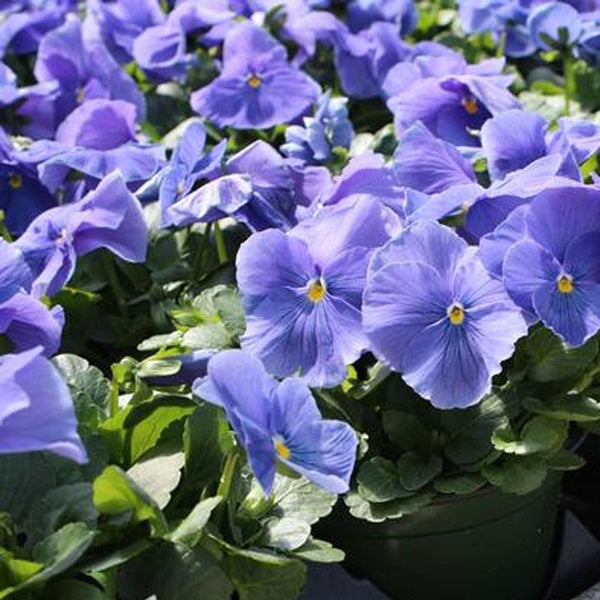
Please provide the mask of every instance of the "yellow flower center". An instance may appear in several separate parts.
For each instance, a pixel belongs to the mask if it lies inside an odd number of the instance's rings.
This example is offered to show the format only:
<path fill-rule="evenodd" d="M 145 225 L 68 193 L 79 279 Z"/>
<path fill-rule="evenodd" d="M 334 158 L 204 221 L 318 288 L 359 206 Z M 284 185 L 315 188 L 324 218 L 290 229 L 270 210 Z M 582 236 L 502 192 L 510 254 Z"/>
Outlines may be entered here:
<path fill-rule="evenodd" d="M 463 323 L 465 316 L 464 311 L 461 305 L 457 303 L 455 303 L 448 308 L 447 313 L 448 317 L 450 321 L 453 325 L 459 325 Z"/>
<path fill-rule="evenodd" d="M 17 190 L 21 188 L 23 184 L 23 181 L 21 175 L 17 173 L 11 173 L 9 176 L 9 183 L 10 187 L 14 190 Z"/>
<path fill-rule="evenodd" d="M 470 97 L 465 98 L 462 102 L 463 106 L 467 113 L 473 115 L 478 112 L 478 104 L 476 98 Z"/>
<path fill-rule="evenodd" d="M 566 294 L 574 292 L 574 286 L 572 277 L 568 275 L 563 275 L 558 278 L 557 283 L 557 287 L 560 292 Z"/>
<path fill-rule="evenodd" d="M 309 286 L 307 293 L 308 298 L 314 303 L 322 301 L 326 293 L 326 286 L 322 280 L 314 280 Z"/>
<path fill-rule="evenodd" d="M 275 449 L 279 457 L 283 459 L 289 459 L 291 455 L 291 452 L 284 442 L 279 439 L 275 439 L 274 442 Z"/>
<path fill-rule="evenodd" d="M 256 75 L 252 75 L 248 77 L 247 81 L 249 86 L 253 88 L 259 88 L 262 83 L 262 79 Z"/>

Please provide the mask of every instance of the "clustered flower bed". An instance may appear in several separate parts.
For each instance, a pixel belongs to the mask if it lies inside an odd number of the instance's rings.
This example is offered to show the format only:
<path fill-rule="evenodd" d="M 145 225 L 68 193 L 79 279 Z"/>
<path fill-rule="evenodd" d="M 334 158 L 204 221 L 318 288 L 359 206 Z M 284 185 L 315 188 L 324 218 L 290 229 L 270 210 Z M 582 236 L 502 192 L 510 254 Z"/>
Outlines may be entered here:
<path fill-rule="evenodd" d="M 398 599 L 539 599 L 546 581 L 562 474 L 585 464 L 575 451 L 583 436 L 600 432 L 600 184 L 597 155 L 600 144 L 600 5 L 593 0 L 546 1 L 506 0 L 303 0 L 5 0 L 0 9 L 0 598 L 59 600 L 172 600 L 187 599 L 294 600 L 304 587 L 307 562 L 342 562 Z"/>

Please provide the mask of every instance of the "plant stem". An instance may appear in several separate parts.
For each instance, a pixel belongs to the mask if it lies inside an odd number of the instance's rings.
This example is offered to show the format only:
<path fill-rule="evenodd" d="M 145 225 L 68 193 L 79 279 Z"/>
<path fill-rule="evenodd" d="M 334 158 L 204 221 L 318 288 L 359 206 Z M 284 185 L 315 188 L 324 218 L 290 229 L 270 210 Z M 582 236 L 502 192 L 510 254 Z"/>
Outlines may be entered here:
<path fill-rule="evenodd" d="M 192 280 L 194 281 L 200 278 L 202 271 L 204 255 L 209 243 L 212 226 L 212 223 L 207 223 L 203 236 L 198 245 L 194 261 L 193 269 L 192 274 Z"/>
<path fill-rule="evenodd" d="M 562 54 L 563 64 L 564 92 L 564 97 L 565 101 L 563 113 L 567 116 L 570 114 L 571 105 L 570 104 L 571 98 L 574 93 L 574 73 L 573 68 L 574 64 L 574 60 L 572 55 L 570 49 L 565 49 Z"/>
<path fill-rule="evenodd" d="M 104 264 L 108 278 L 109 285 L 116 299 L 120 314 L 124 317 L 128 317 L 128 309 L 123 289 L 119 280 L 113 259 L 110 255 L 104 254 L 103 259 Z"/>
<path fill-rule="evenodd" d="M 219 264 L 222 265 L 226 263 L 228 259 L 226 249 L 222 232 L 218 220 L 214 224 L 214 230 Z"/>

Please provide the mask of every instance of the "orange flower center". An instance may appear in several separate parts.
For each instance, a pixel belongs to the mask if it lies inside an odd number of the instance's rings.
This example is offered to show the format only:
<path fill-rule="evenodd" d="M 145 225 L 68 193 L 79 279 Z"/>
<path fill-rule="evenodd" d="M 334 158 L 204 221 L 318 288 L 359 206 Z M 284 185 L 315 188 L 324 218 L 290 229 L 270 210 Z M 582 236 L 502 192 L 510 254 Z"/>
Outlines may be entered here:
<path fill-rule="evenodd" d="M 560 276 L 557 280 L 557 287 L 560 292 L 565 294 L 572 293 L 574 290 L 573 278 L 567 274 Z"/>
<path fill-rule="evenodd" d="M 465 316 L 463 308 L 460 304 L 454 303 L 448 308 L 447 313 L 448 317 L 450 321 L 453 325 L 459 325 L 463 323 Z"/>
<path fill-rule="evenodd" d="M 466 98 L 462 101 L 463 106 L 467 113 L 473 115 L 478 112 L 478 102 L 473 96 Z"/>
<path fill-rule="evenodd" d="M 307 293 L 308 298 L 314 303 L 317 303 L 322 301 L 326 293 L 326 286 L 322 280 L 319 279 L 312 282 L 309 286 Z"/>
<path fill-rule="evenodd" d="M 9 176 L 9 183 L 10 187 L 14 190 L 17 190 L 21 188 L 23 184 L 23 181 L 21 175 L 17 173 L 11 173 Z"/>
<path fill-rule="evenodd" d="M 247 81 L 249 86 L 252 88 L 259 88 L 262 83 L 262 79 L 259 77 L 255 75 L 250 75 L 252 76 L 249 76 Z"/>

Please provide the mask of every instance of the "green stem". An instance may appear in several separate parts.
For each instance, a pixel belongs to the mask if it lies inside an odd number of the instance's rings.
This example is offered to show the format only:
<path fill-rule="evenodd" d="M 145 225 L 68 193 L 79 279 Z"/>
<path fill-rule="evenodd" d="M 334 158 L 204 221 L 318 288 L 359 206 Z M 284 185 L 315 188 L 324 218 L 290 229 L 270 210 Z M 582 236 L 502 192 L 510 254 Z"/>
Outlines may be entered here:
<path fill-rule="evenodd" d="M 209 243 L 212 225 L 210 222 L 206 226 L 203 236 L 198 245 L 195 257 L 192 274 L 192 280 L 194 281 L 200 278 L 202 273 L 203 261 L 206 249 Z"/>
<path fill-rule="evenodd" d="M 236 447 L 229 452 L 227 456 L 224 468 L 222 473 L 217 491 L 217 495 L 222 497 L 224 500 L 228 499 L 232 486 L 240 456 L 240 455 Z"/>
<path fill-rule="evenodd" d="M 574 72 L 573 68 L 574 64 L 574 58 L 569 49 L 565 49 L 562 54 L 563 66 L 564 88 L 564 97 L 565 101 L 564 108 L 564 114 L 569 117 L 571 105 L 571 98 L 574 94 L 575 89 L 574 80 Z"/>
<path fill-rule="evenodd" d="M 228 260 L 227 253 L 222 232 L 218 220 L 214 224 L 214 228 L 215 238 L 219 263 L 221 265 L 225 264 Z"/>
<path fill-rule="evenodd" d="M 4 211 L 0 210 L 0 237 L 6 241 L 7 242 L 13 242 L 12 237 L 5 224 L 5 215 Z"/>
<path fill-rule="evenodd" d="M 114 262 L 111 256 L 106 254 L 102 257 L 108 278 L 109 285 L 116 299 L 120 314 L 124 317 L 128 317 L 128 310 L 127 303 L 125 299 L 125 294 L 118 277 Z"/>
<path fill-rule="evenodd" d="M 507 35 L 506 32 L 502 32 L 499 39 L 498 44 L 498 46 L 496 52 L 496 57 L 502 58 L 504 55 L 506 44 Z"/>

